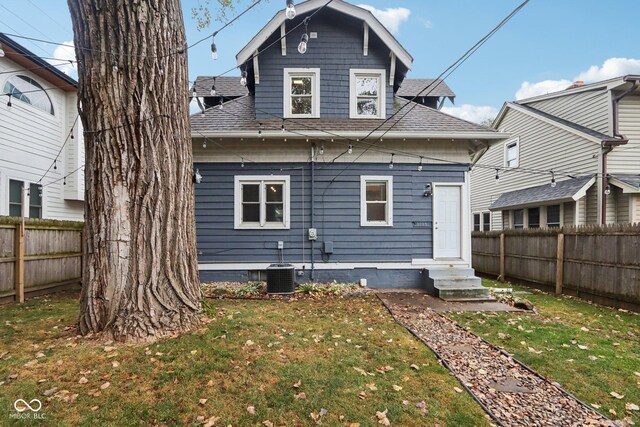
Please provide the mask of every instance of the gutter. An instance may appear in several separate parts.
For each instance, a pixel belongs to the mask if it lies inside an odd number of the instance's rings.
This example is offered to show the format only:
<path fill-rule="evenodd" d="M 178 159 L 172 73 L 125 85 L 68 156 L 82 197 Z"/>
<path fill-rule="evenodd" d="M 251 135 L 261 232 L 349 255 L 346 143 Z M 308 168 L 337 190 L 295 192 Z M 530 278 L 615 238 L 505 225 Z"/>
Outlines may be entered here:
<path fill-rule="evenodd" d="M 368 140 L 384 137 L 384 139 L 393 139 L 440 140 L 467 140 L 471 139 L 482 140 L 504 140 L 510 138 L 512 135 L 508 133 L 495 132 L 475 133 L 431 133 L 409 132 L 387 132 L 380 130 L 369 136 Z M 303 128 L 284 133 L 286 137 L 293 140 L 304 140 L 310 138 L 319 138 L 336 137 L 337 134 L 344 138 L 363 138 L 368 135 L 368 131 L 343 131 L 337 130 L 315 131 Z M 248 131 L 244 130 L 240 131 L 216 132 L 191 132 L 191 138 L 240 138 L 257 139 L 258 127 L 254 130 Z M 269 139 L 282 139 L 283 135 L 281 129 L 275 130 L 264 130 L 265 122 L 263 126 L 261 137 Z"/>
<path fill-rule="evenodd" d="M 612 120 L 613 138 L 601 141 L 602 151 L 602 165 L 601 222 L 604 226 L 607 222 L 606 205 L 606 200 L 607 196 L 606 192 L 608 185 L 607 156 L 615 147 L 629 143 L 627 138 L 621 134 L 619 128 L 619 102 L 624 98 L 635 91 L 638 87 L 640 83 L 640 75 L 627 75 L 622 79 L 626 82 L 633 82 L 632 87 L 621 94 L 614 97 L 612 101 Z"/>

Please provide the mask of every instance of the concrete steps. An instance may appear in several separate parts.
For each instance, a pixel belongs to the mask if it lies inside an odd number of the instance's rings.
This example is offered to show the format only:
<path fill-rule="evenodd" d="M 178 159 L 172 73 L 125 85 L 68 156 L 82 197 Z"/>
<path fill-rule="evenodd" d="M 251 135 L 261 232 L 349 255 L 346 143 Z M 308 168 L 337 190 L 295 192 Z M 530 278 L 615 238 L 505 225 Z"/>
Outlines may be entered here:
<path fill-rule="evenodd" d="M 427 290 L 445 301 L 465 302 L 472 301 L 476 302 L 483 301 L 496 301 L 491 296 L 488 289 L 482 286 L 480 278 L 475 277 L 475 271 L 470 268 L 461 268 L 449 267 L 451 268 L 430 269 L 426 280 Z"/>

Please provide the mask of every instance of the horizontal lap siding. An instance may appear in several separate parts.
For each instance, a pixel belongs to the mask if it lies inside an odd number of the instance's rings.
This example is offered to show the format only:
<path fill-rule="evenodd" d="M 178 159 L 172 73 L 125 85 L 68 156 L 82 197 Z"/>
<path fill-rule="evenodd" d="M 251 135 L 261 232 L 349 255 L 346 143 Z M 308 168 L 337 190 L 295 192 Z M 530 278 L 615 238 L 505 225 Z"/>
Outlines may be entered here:
<path fill-rule="evenodd" d="M 622 173 L 640 174 L 640 96 L 627 96 L 620 101 L 619 116 L 619 122 L 620 132 L 630 141 L 625 145 L 614 149 L 608 156 L 608 169 L 611 174 Z"/>
<path fill-rule="evenodd" d="M 388 85 L 390 64 L 389 49 L 384 46 L 373 31 L 369 31 L 369 52 L 367 56 L 363 56 L 363 27 L 361 22 L 355 24 L 353 20 L 333 11 L 322 11 L 310 21 L 308 31 L 317 33 L 317 38 L 309 40 L 307 52 L 303 55 L 296 50 L 304 27 L 295 30 L 286 39 L 286 56 L 282 56 L 279 42 L 259 56 L 260 84 L 255 86 L 256 114 L 258 118 L 282 117 L 283 113 L 283 68 L 320 68 L 320 117 L 325 118 L 349 118 L 349 89 L 350 69 L 382 69 L 386 71 L 386 112 L 388 117 L 393 111 L 393 87 Z M 280 37 L 279 29 L 261 48 L 268 46 Z M 297 24 L 286 22 L 286 30 L 289 31 Z"/>
<path fill-rule="evenodd" d="M 466 166 L 438 165 L 425 165 L 423 172 L 418 172 L 415 165 L 397 165 L 391 171 L 386 164 L 359 164 L 346 170 L 331 184 L 332 179 L 346 166 L 337 164 L 318 164 L 316 168 L 316 194 L 315 226 L 318 231 L 318 240 L 315 245 L 316 261 L 321 262 L 321 248 L 325 240 L 333 242 L 334 252 L 328 260 L 332 262 L 371 262 L 386 261 L 409 262 L 414 258 L 432 258 L 432 199 L 423 196 L 426 182 L 463 182 Z M 306 236 L 311 220 L 311 189 L 310 164 L 246 164 L 243 169 L 238 164 L 218 163 L 195 163 L 205 180 L 196 186 L 196 215 L 199 262 L 277 262 L 279 257 L 277 242 L 283 240 L 285 262 L 310 262 L 310 243 Z M 278 175 L 289 175 L 291 180 L 291 228 L 287 230 L 234 230 L 234 175 Z M 360 175 L 393 175 L 394 227 L 360 227 Z"/>

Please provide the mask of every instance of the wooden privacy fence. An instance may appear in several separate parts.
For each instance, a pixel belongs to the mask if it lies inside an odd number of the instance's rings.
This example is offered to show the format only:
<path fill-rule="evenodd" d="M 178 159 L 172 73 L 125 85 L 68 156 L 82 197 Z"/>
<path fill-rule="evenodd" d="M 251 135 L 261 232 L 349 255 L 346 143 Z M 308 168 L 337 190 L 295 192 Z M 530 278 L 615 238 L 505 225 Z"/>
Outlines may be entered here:
<path fill-rule="evenodd" d="M 497 276 L 502 279 L 514 279 L 554 287 L 557 294 L 565 293 L 587 298 L 600 303 L 636 310 L 640 310 L 640 224 L 629 225 L 589 226 L 575 228 L 512 230 L 485 232 L 473 232 L 472 237 L 472 262 L 476 272 Z"/>
<path fill-rule="evenodd" d="M 3 218 L 0 224 L 0 302 L 12 301 L 23 303 L 26 296 L 35 296 L 79 284 L 81 280 L 82 243 L 82 224 L 72 222 L 37 220 L 28 220 L 25 224 L 14 218 Z"/>

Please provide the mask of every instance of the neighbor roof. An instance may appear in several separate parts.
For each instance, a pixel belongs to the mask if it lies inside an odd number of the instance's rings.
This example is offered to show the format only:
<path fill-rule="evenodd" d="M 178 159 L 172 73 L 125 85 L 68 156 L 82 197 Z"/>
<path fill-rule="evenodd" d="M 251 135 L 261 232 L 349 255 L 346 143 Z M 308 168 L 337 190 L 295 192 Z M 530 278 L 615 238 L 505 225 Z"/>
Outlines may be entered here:
<path fill-rule="evenodd" d="M 416 103 L 410 103 L 414 108 L 407 107 L 395 117 L 387 122 L 383 119 L 334 119 L 330 118 L 310 119 L 285 119 L 285 128 L 292 132 L 299 132 L 309 136 L 327 136 L 327 132 L 335 132 L 345 136 L 354 136 L 367 134 L 382 125 L 378 133 L 391 129 L 388 135 L 393 136 L 429 138 L 505 139 L 506 135 L 489 128 L 464 120 Z M 243 136 L 256 135 L 259 129 L 263 136 L 272 136 L 282 137 L 281 128 L 283 122 L 281 118 L 256 118 L 253 96 L 250 95 L 225 102 L 222 109 L 218 107 L 209 108 L 204 112 L 191 115 L 192 136 Z M 394 111 L 411 102 L 396 96 L 394 104 Z"/>
<path fill-rule="evenodd" d="M 623 189 L 623 192 L 640 192 L 640 174 L 611 174 L 611 183 L 620 187 Z"/>
<path fill-rule="evenodd" d="M 498 199 L 489 206 L 489 210 L 501 210 L 511 208 L 534 205 L 551 202 L 560 202 L 564 201 L 577 200 L 584 196 L 587 190 L 595 181 L 594 176 L 586 176 L 557 182 L 555 188 L 548 184 L 507 192 L 500 195 Z"/>
<path fill-rule="evenodd" d="M 413 58 L 386 28 L 374 16 L 370 11 L 346 2 L 342 0 L 333 0 L 329 2 L 325 0 L 309 0 L 295 5 L 297 15 L 302 15 L 319 8 L 324 7 L 330 8 L 366 22 L 371 30 L 375 32 L 386 46 L 394 53 L 400 62 L 410 69 L 413 61 Z M 264 26 L 236 56 L 238 65 L 244 64 L 265 41 L 277 30 L 286 19 L 285 10 L 282 9 Z"/>
<path fill-rule="evenodd" d="M 31 72 L 63 90 L 68 92 L 77 90 L 78 82 L 48 62 L 32 52 L 5 34 L 0 32 L 0 42 L 5 52 L 5 57 L 10 60 L 27 69 L 31 69 Z M 34 65 L 38 66 L 34 69 Z"/>
<path fill-rule="evenodd" d="M 247 95 L 248 91 L 246 87 L 240 84 L 240 77 L 219 76 L 221 77 L 215 77 L 216 96 L 229 97 L 235 98 Z M 198 76 L 195 81 L 196 92 L 200 96 L 210 96 L 210 92 L 214 82 L 214 76 Z"/>
<path fill-rule="evenodd" d="M 401 85 L 396 94 L 401 97 L 413 97 L 417 96 L 434 97 L 447 97 L 454 98 L 456 95 L 442 79 L 404 79 L 401 84 Z"/>

